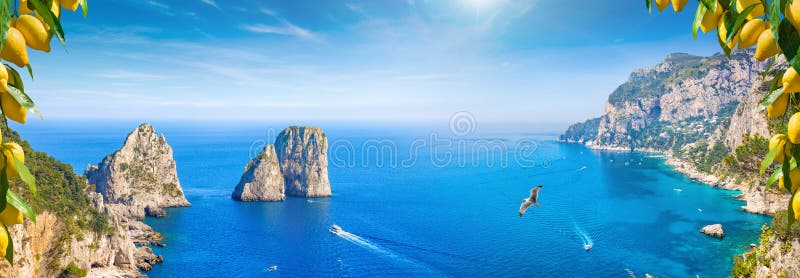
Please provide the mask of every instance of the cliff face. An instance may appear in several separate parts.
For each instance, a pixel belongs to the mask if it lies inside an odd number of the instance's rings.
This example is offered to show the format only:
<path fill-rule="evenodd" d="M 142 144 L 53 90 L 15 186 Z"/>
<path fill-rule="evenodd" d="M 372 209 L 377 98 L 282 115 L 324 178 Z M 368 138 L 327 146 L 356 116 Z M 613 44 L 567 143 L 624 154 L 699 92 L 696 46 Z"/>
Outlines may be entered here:
<path fill-rule="evenodd" d="M 719 54 L 709 57 L 701 57 L 684 54 L 671 54 L 661 63 L 655 66 L 638 70 L 632 73 L 627 82 L 618 87 L 610 96 L 603 116 L 571 127 L 572 131 L 579 130 L 583 132 L 567 132 L 560 140 L 582 141 L 592 146 L 607 148 L 654 150 L 666 151 L 676 146 L 711 136 L 719 127 L 725 125 L 737 106 L 761 80 L 761 73 L 766 68 L 766 63 L 760 63 L 752 58 L 752 50 L 736 52 L 730 60 L 723 55 Z"/>
<path fill-rule="evenodd" d="M 282 172 L 285 180 L 286 194 L 295 196 L 310 197 L 327 197 L 332 195 L 328 177 L 327 138 L 321 129 L 313 127 L 301 127 L 293 126 L 285 129 L 276 138 L 275 147 Z"/>
<path fill-rule="evenodd" d="M 91 187 L 85 179 L 75 174 L 70 166 L 62 163 L 44 153 L 34 151 L 15 134 L 12 138 L 2 139 L 19 142 L 25 152 L 27 164 L 36 178 L 39 192 L 36 196 L 32 195 L 25 186 L 14 182 L 12 189 L 23 197 L 33 207 L 37 210 L 37 220 L 35 224 L 26 218 L 23 224 L 9 227 L 15 249 L 14 264 L 9 264 L 4 260 L 0 261 L 0 277 L 72 277 L 80 274 L 105 277 L 137 277 L 142 276 L 138 269 L 146 266 L 142 263 L 144 258 L 155 257 L 149 249 L 136 248 L 135 239 L 129 235 L 130 228 L 121 217 L 110 211 L 100 195 L 90 191 Z"/>
<path fill-rule="evenodd" d="M 282 175 L 280 166 L 274 145 L 267 145 L 258 156 L 248 163 L 241 178 L 232 195 L 232 199 L 243 201 L 282 201 L 285 197 L 284 191 L 285 183 L 284 176 Z"/>
<path fill-rule="evenodd" d="M 105 157 L 99 165 L 90 165 L 86 170 L 85 175 L 91 184 L 96 185 L 96 192 L 101 193 L 106 203 L 123 204 L 128 208 L 127 216 L 138 219 L 144 218 L 145 214 L 156 216 L 163 216 L 163 207 L 190 206 L 184 195 L 178 179 L 176 167 L 171 148 L 163 135 L 158 136 L 153 127 L 148 124 L 142 124 L 129 134 L 122 148 L 114 153 Z"/>

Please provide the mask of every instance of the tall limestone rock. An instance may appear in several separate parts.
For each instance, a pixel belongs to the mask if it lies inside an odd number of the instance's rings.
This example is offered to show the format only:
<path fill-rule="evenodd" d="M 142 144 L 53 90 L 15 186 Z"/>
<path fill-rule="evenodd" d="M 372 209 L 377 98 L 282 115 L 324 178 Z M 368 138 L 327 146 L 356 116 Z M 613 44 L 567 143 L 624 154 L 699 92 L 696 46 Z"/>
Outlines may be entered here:
<path fill-rule="evenodd" d="M 276 137 L 275 147 L 285 181 L 286 194 L 295 196 L 308 197 L 328 197 L 332 195 L 328 176 L 327 139 L 323 131 L 315 127 L 303 127 L 293 126 L 285 129 Z"/>
<path fill-rule="evenodd" d="M 161 208 L 168 207 L 190 206 L 190 204 L 185 197 L 179 182 L 172 149 L 168 144 L 165 137 L 157 135 L 153 127 L 148 124 L 142 124 L 129 134 L 122 148 L 114 153 L 105 157 L 99 165 L 90 165 L 84 174 L 90 183 L 96 185 L 96 192 L 101 193 L 106 203 L 115 204 L 123 204 L 128 208 L 127 216 L 137 219 L 142 219 L 146 215 L 163 216 L 164 212 Z"/>
<path fill-rule="evenodd" d="M 248 163 L 241 178 L 232 195 L 233 199 L 241 201 L 281 201 L 285 199 L 285 184 L 284 177 L 281 172 L 280 166 L 274 145 L 267 145 L 258 156 Z"/>

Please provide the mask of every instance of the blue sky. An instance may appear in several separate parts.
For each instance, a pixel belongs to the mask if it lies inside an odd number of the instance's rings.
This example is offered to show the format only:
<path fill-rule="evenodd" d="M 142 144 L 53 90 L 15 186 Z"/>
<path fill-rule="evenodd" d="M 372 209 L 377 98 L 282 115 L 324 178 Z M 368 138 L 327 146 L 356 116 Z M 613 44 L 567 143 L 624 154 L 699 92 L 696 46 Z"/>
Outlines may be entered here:
<path fill-rule="evenodd" d="M 36 80 L 27 82 L 27 89 L 47 119 L 204 120 L 250 120 L 368 122 L 445 122 L 456 111 L 470 111 L 481 123 L 566 124 L 601 114 L 608 94 L 626 79 L 633 69 L 655 64 L 672 51 L 708 55 L 718 51 L 713 34 L 692 40 L 690 26 L 696 4 L 691 2 L 682 15 L 670 11 L 648 14 L 642 1 L 471 0 L 329 1 L 118 0 L 114 1 L 90 1 L 90 13 L 85 21 L 78 13 L 68 13 L 61 19 L 67 32 L 67 51 L 55 46 L 50 54 L 30 51 Z"/>

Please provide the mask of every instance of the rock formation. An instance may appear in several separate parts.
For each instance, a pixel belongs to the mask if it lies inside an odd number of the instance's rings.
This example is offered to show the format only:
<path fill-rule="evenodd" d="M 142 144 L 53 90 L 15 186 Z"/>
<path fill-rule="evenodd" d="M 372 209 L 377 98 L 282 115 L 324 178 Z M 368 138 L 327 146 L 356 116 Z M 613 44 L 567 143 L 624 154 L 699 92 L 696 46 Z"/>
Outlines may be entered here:
<path fill-rule="evenodd" d="M 287 195 L 306 197 L 327 197 L 332 195 L 328 177 L 327 138 L 321 129 L 314 127 L 303 127 L 293 126 L 285 129 L 276 138 L 275 147 L 283 176 L 284 176 Z"/>
<path fill-rule="evenodd" d="M 242 176 L 232 195 L 233 199 L 241 201 L 279 201 L 284 200 L 285 196 L 284 191 L 285 183 L 274 145 L 267 145 L 258 156 L 249 162 L 245 168 Z"/>
<path fill-rule="evenodd" d="M 713 237 L 717 237 L 720 238 L 724 237 L 724 232 L 721 224 L 711 224 L 713 225 L 708 225 L 704 227 L 699 231 L 702 233 Z"/>
<path fill-rule="evenodd" d="M 99 165 L 90 165 L 84 174 L 90 182 L 96 186 L 96 191 L 102 195 L 106 203 L 115 204 L 124 204 L 127 208 L 126 215 L 136 219 L 143 219 L 146 214 L 154 216 L 163 216 L 163 207 L 190 206 L 183 193 L 177 174 L 176 166 L 171 148 L 163 135 L 158 136 L 152 126 L 148 124 L 142 124 L 129 134 L 122 148 L 114 153 L 105 157 Z"/>

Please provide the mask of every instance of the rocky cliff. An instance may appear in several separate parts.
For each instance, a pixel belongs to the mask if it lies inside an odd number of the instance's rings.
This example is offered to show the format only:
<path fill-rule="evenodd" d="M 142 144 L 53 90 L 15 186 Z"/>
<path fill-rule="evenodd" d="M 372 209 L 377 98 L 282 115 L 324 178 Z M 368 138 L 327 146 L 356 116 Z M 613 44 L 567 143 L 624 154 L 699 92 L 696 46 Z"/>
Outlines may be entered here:
<path fill-rule="evenodd" d="M 10 228 L 15 248 L 14 264 L 9 264 L 4 260 L 0 262 L 0 277 L 74 277 L 87 275 L 91 277 L 136 277 L 143 276 L 138 270 L 150 268 L 147 262 L 156 257 L 149 248 L 137 247 L 135 238 L 131 236 L 129 231 L 133 229 L 117 214 L 109 210 L 107 205 L 103 204 L 101 195 L 93 192 L 92 186 L 83 178 L 75 174 L 70 166 L 62 163 L 44 153 L 34 151 L 15 134 L 11 138 L 7 137 L 3 141 L 13 140 L 20 143 L 25 152 L 27 165 L 36 177 L 39 193 L 34 196 L 21 183 L 13 183 L 12 189 L 23 197 L 33 207 L 37 210 L 37 220 L 35 224 L 28 219 L 21 225 L 17 225 Z"/>
<path fill-rule="evenodd" d="M 285 182 L 275 149 L 274 145 L 267 145 L 259 154 L 259 155 L 249 162 L 245 168 L 242 176 L 232 195 L 233 199 L 241 201 L 279 201 L 284 200 L 285 196 L 284 192 Z"/>
<path fill-rule="evenodd" d="M 285 129 L 276 138 L 275 147 L 283 176 L 285 180 L 286 194 L 295 196 L 310 197 L 327 197 L 332 195 L 328 177 L 327 138 L 321 129 L 314 127 L 303 127 L 293 126 Z"/>
<path fill-rule="evenodd" d="M 84 173 L 90 183 L 96 185 L 96 192 L 101 193 L 106 203 L 115 204 L 124 204 L 127 209 L 126 216 L 136 219 L 143 219 L 145 215 L 161 216 L 165 213 L 161 208 L 168 207 L 189 206 L 190 204 L 186 199 L 178 179 L 175 161 L 173 157 L 172 148 L 168 145 L 165 137 L 157 135 L 153 127 L 148 124 L 142 124 L 128 135 L 122 148 L 114 153 L 105 157 L 99 165 L 90 165 Z"/>

